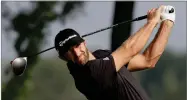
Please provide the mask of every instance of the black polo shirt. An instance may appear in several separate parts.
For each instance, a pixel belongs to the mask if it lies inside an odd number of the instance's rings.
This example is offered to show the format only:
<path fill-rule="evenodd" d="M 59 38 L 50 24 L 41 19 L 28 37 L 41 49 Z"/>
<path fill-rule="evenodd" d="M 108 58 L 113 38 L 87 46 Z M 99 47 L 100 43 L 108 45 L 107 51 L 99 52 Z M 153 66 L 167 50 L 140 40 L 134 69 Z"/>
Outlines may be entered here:
<path fill-rule="evenodd" d="M 83 66 L 80 66 L 71 62 L 68 62 L 67 65 L 71 75 L 73 76 L 75 83 L 76 88 L 82 93 L 85 95 L 88 100 L 149 100 L 147 95 L 140 85 L 138 81 L 137 83 L 135 79 L 132 75 L 127 69 L 126 66 L 122 67 L 117 73 L 116 71 L 113 57 L 111 56 L 111 52 L 107 50 L 98 50 L 92 53 L 98 59 L 89 61 Z"/>

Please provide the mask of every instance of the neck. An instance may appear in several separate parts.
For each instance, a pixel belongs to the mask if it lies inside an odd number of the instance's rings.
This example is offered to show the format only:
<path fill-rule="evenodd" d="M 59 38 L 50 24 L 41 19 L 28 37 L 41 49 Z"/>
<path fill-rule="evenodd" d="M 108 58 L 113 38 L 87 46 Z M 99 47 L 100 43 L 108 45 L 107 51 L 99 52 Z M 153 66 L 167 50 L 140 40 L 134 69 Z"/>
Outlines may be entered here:
<path fill-rule="evenodd" d="M 94 55 L 89 51 L 89 60 L 93 60 L 96 59 Z"/>

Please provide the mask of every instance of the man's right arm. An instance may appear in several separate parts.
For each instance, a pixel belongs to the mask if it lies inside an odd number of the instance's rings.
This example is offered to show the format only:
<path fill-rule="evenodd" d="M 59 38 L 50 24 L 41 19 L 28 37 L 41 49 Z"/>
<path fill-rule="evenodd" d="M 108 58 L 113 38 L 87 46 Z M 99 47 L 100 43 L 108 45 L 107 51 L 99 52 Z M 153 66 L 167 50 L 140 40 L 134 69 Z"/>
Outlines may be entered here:
<path fill-rule="evenodd" d="M 160 19 L 160 8 L 158 9 L 153 9 L 149 11 L 147 15 L 148 15 L 147 21 L 148 20 L 146 24 L 133 35 L 129 37 L 126 41 L 123 42 L 121 46 L 114 51 L 111 55 L 113 56 L 116 69 L 117 72 L 122 66 L 123 66 L 129 62 L 133 57 L 141 51 L 146 44 L 153 30 L 159 21 Z"/>

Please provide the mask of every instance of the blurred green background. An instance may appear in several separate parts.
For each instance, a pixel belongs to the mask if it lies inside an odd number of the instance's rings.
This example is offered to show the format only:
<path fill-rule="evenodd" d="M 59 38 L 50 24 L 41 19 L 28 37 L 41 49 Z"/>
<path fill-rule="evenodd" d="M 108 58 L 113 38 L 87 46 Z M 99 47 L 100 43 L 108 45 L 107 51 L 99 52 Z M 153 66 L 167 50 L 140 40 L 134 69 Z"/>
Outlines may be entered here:
<path fill-rule="evenodd" d="M 157 7 L 162 4 L 167 5 L 172 5 L 176 7 L 176 22 L 167 46 L 165 51 L 154 69 L 137 72 L 133 73 L 137 80 L 139 80 L 141 84 L 151 98 L 153 100 L 186 100 L 186 2 L 134 2 L 92 2 L 82 2 L 78 1 L 74 2 L 56 1 L 45 2 L 25 1 L 1 1 L 1 36 L 2 42 L 1 71 L 1 91 L 2 100 L 87 100 L 75 87 L 72 76 L 70 75 L 65 63 L 65 62 L 59 59 L 55 50 L 52 50 L 35 57 L 28 61 L 28 68 L 22 76 L 13 76 L 9 62 L 19 56 L 25 56 L 33 54 L 53 46 L 53 42 L 56 34 L 61 30 L 68 27 L 75 29 L 82 35 L 111 25 L 122 21 L 131 19 L 140 16 L 145 15 L 149 9 Z M 121 43 L 140 28 L 147 20 L 136 22 L 108 30 L 86 38 L 88 48 L 93 51 L 99 48 L 115 50 Z M 149 41 L 150 42 L 153 38 L 157 30 L 155 29 Z"/>

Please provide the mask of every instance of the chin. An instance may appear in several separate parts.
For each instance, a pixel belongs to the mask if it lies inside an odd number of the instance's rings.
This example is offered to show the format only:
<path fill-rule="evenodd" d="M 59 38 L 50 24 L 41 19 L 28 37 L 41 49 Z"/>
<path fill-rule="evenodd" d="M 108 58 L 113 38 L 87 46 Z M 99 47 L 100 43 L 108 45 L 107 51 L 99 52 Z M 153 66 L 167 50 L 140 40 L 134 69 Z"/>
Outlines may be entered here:
<path fill-rule="evenodd" d="M 79 64 L 84 65 L 85 65 L 85 62 L 82 62 Z"/>
<path fill-rule="evenodd" d="M 84 61 L 77 63 L 80 65 L 85 65 L 87 63 Z"/>
<path fill-rule="evenodd" d="M 84 62 L 80 61 L 76 61 L 77 64 L 80 65 L 84 65 Z"/>
<path fill-rule="evenodd" d="M 82 60 L 77 61 L 77 64 L 81 65 L 85 65 L 88 61 L 88 58 L 87 60 L 85 57 L 81 59 Z"/>

